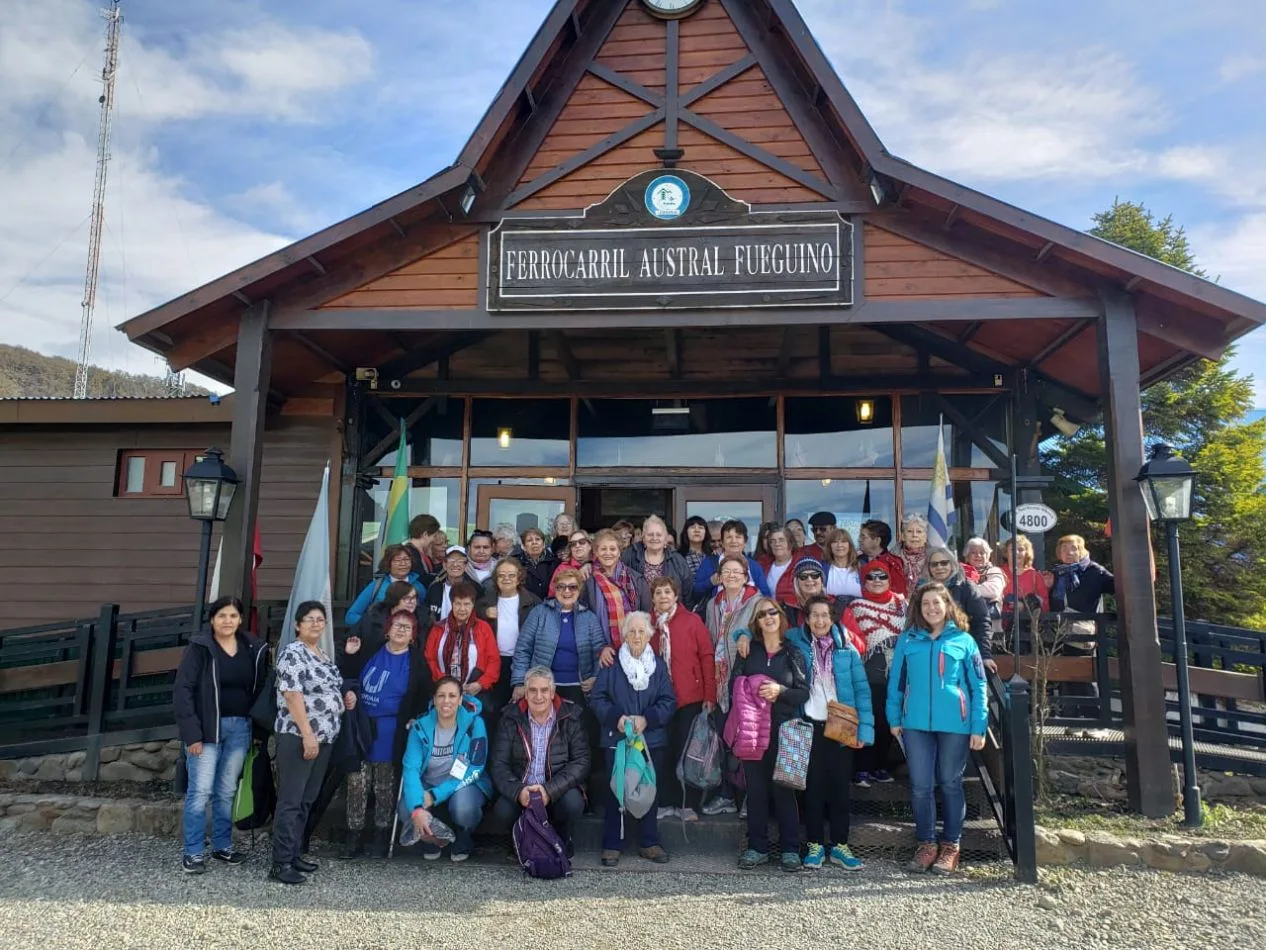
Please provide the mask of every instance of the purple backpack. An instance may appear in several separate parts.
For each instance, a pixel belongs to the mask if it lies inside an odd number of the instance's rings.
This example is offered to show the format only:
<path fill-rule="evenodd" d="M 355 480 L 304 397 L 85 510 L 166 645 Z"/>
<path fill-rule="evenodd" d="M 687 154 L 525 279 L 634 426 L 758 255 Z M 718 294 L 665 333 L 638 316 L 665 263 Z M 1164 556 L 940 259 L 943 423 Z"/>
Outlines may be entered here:
<path fill-rule="evenodd" d="M 567 855 L 565 845 L 560 836 L 550 823 L 544 803 L 538 794 L 532 794 L 528 806 L 523 811 L 513 827 L 512 837 L 517 859 L 527 875 L 535 878 L 554 879 L 572 876 L 571 862 Z"/>

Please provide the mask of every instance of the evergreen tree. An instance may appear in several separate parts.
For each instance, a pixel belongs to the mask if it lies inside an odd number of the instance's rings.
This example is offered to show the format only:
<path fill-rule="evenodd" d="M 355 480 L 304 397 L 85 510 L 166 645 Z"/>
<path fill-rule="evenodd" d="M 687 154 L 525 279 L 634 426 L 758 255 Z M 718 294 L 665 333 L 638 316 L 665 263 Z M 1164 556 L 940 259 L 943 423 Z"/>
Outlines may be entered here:
<path fill-rule="evenodd" d="M 1249 424 L 1245 416 L 1253 406 L 1253 380 L 1230 368 L 1233 347 L 1218 361 L 1200 360 L 1141 394 L 1146 448 L 1162 441 L 1173 446 L 1197 471 L 1193 521 L 1182 529 L 1185 609 L 1190 618 L 1237 625 L 1259 624 L 1266 619 L 1266 574 L 1258 565 L 1266 561 L 1266 418 Z M 1057 479 L 1052 495 L 1063 533 L 1076 531 L 1086 536 L 1095 560 L 1108 560 L 1110 553 L 1104 530 L 1108 514 L 1105 490 L 1107 460 L 1103 427 L 1086 426 L 1073 437 L 1055 439 L 1043 448 L 1043 467 Z M 1115 201 L 1111 209 L 1094 216 L 1094 235 L 1201 276 L 1185 234 L 1169 216 L 1158 222 L 1142 204 Z M 1158 602 L 1168 603 L 1168 569 L 1162 535 L 1157 528 L 1154 539 L 1158 570 Z"/>

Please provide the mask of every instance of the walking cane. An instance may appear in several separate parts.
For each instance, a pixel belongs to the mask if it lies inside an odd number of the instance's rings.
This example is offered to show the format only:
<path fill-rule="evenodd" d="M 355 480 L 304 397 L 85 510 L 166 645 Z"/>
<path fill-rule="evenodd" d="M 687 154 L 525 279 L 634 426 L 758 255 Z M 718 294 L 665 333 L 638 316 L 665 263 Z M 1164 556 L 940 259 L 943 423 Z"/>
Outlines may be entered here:
<path fill-rule="evenodd" d="M 392 859 L 397 840 L 396 834 L 399 823 L 399 806 L 402 799 L 403 781 L 403 775 L 398 784 L 397 797 L 393 811 L 393 819 L 388 851 L 388 860 Z"/>

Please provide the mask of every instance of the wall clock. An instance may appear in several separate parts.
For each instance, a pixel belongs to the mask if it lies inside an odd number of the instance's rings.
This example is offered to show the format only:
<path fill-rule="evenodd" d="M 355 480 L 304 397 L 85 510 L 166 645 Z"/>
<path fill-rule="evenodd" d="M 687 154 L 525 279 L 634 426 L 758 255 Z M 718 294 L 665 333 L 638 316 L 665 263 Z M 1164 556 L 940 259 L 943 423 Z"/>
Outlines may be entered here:
<path fill-rule="evenodd" d="M 645 6 L 652 15 L 665 19 L 679 19 L 688 16 L 702 5 L 703 0 L 641 0 Z"/>

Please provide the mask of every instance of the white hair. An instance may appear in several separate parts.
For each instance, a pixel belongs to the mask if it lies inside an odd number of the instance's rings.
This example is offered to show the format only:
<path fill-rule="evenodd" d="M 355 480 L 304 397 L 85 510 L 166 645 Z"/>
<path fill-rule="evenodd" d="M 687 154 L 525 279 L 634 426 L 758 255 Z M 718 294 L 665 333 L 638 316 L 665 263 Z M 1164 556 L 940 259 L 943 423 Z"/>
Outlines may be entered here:
<path fill-rule="evenodd" d="M 912 511 L 905 514 L 901 523 L 901 527 L 903 531 L 909 525 L 921 526 L 926 533 L 928 530 L 928 522 L 925 516 L 917 512 Z"/>
<path fill-rule="evenodd" d="M 974 549 L 978 548 L 982 550 L 987 559 L 992 556 L 993 551 L 986 539 L 979 537 L 973 537 L 966 541 L 963 547 L 963 556 L 965 557 Z"/>
<path fill-rule="evenodd" d="M 531 679 L 540 678 L 546 679 L 549 683 L 551 690 L 555 689 L 555 678 L 552 670 L 548 667 L 539 665 L 529 669 L 524 677 L 523 684 L 526 685 Z"/>
<path fill-rule="evenodd" d="M 513 525 L 504 522 L 497 525 L 493 532 L 494 539 L 509 541 L 513 544 L 518 539 Z"/>
<path fill-rule="evenodd" d="M 642 531 L 645 532 L 652 524 L 657 524 L 664 529 L 666 534 L 668 531 L 668 527 L 665 521 L 657 515 L 652 514 L 645 519 L 642 525 Z"/>
<path fill-rule="evenodd" d="M 653 623 L 649 613 L 642 611 L 635 611 L 626 615 L 623 620 L 620 627 L 622 637 L 626 637 L 634 622 L 637 621 L 645 624 L 648 631 L 653 633 L 654 629 Z"/>

